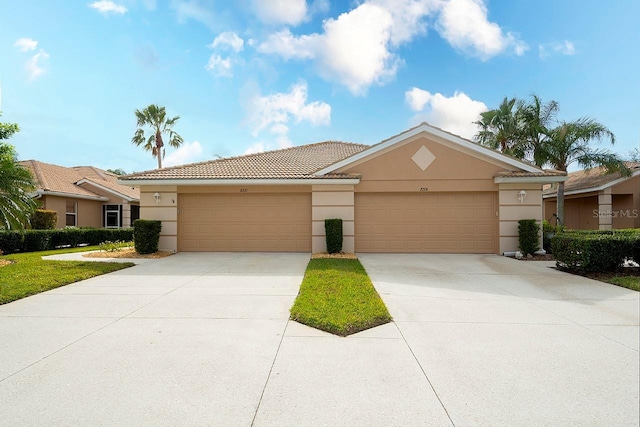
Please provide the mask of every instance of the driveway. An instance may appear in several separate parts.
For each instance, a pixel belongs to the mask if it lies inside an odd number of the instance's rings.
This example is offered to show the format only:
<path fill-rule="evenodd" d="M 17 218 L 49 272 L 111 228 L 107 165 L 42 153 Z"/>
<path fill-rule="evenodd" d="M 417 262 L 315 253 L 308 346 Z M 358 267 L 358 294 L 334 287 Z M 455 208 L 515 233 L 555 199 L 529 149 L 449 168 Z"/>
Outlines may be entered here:
<path fill-rule="evenodd" d="M 638 425 L 638 293 L 553 271 L 542 263 L 520 262 L 495 256 L 425 255 L 364 255 L 360 257 L 396 321 L 343 339 L 288 321 L 288 311 L 296 295 L 309 257 L 304 254 L 189 254 L 183 253 L 70 285 L 0 307 L 0 425 L 208 425 L 230 426 L 335 425 L 364 426 L 457 425 Z"/>

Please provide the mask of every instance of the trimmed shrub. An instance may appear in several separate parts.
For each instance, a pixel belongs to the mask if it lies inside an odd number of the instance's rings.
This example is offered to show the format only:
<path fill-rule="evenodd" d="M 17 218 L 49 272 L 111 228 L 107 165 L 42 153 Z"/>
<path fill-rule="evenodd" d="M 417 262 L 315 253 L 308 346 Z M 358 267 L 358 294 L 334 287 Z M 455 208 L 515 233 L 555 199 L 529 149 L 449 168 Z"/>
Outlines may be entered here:
<path fill-rule="evenodd" d="M 563 227 L 559 225 L 553 225 L 546 220 L 543 220 L 542 226 L 543 238 L 543 249 L 548 253 L 552 253 L 551 238 L 555 235 L 563 231 Z"/>
<path fill-rule="evenodd" d="M 158 252 L 158 247 L 161 228 L 162 226 L 161 221 L 139 219 L 134 221 L 133 234 L 134 245 L 137 253 L 142 254 L 148 254 Z"/>
<path fill-rule="evenodd" d="M 634 248 L 640 244 L 640 230 L 590 230 L 588 231 L 572 231 L 558 234 L 551 239 L 552 248 L 558 268 L 581 273 L 608 272 L 616 270 L 623 264 L 625 260 L 634 257 Z"/>
<path fill-rule="evenodd" d="M 0 231 L 0 250 L 5 254 L 11 254 L 17 252 L 21 250 L 23 240 L 23 236 L 20 232 L 16 231 Z"/>
<path fill-rule="evenodd" d="M 540 227 L 535 219 L 523 219 L 518 221 L 519 244 L 519 248 L 525 256 L 530 254 L 531 256 L 540 249 L 539 242 L 539 237 Z"/>
<path fill-rule="evenodd" d="M 31 228 L 35 230 L 51 230 L 56 228 L 57 222 L 57 211 L 38 209 L 32 213 L 30 221 Z"/>
<path fill-rule="evenodd" d="M 337 253 L 342 251 L 343 241 L 343 228 L 342 219 L 325 219 L 325 224 L 326 244 L 328 253 Z"/>
<path fill-rule="evenodd" d="M 47 250 L 52 249 L 51 242 L 56 230 L 29 230 L 25 231 L 24 236 L 21 252 L 30 252 L 43 251 Z"/>

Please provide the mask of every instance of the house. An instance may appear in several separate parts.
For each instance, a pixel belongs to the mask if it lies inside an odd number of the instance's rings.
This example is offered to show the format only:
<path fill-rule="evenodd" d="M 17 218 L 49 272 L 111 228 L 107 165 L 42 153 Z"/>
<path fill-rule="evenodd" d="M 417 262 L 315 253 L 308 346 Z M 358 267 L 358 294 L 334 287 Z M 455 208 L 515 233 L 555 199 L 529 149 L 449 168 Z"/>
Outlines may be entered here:
<path fill-rule="evenodd" d="M 117 183 L 117 175 L 98 168 L 89 166 L 67 167 L 50 164 L 34 160 L 20 161 L 20 164 L 31 171 L 37 185 L 34 195 L 43 209 L 53 210 L 58 213 L 58 229 L 67 226 L 110 228 L 130 227 L 135 219 L 139 218 L 140 209 L 139 204 L 139 189 Z"/>
<path fill-rule="evenodd" d="M 565 185 L 565 197 L 564 226 L 573 229 L 609 229 L 640 228 L 640 162 L 627 162 L 627 166 L 632 170 L 630 177 L 624 177 L 619 173 L 606 174 L 604 168 L 596 168 L 569 173 Z M 553 215 L 556 211 L 557 199 L 557 188 L 554 186 L 544 191 L 544 218 L 553 223 Z"/>
<path fill-rule="evenodd" d="M 282 251 L 325 252 L 324 220 L 330 218 L 343 219 L 344 250 L 352 252 L 485 253 L 499 253 L 516 250 L 518 245 L 517 220 L 524 218 L 542 219 L 542 185 L 566 180 L 565 172 L 545 171 L 432 126 L 424 123 L 372 146 L 331 141 L 138 173 L 119 178 L 123 185 L 140 187 L 141 218 L 162 220 L 160 249 L 177 251 Z"/>

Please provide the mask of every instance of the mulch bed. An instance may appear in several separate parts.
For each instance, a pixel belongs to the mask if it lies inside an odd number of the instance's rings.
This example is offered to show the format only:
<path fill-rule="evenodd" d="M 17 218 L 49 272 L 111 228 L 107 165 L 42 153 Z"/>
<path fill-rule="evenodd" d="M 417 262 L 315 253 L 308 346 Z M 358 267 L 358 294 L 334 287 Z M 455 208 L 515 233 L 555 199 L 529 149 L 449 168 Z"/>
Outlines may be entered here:
<path fill-rule="evenodd" d="M 316 253 L 312 254 L 311 258 L 313 259 L 320 258 L 331 258 L 352 259 L 357 259 L 357 256 L 353 253 L 344 253 L 342 252 L 330 254 L 325 252 L 321 252 L 323 253 Z"/>
<path fill-rule="evenodd" d="M 169 256 L 174 254 L 171 252 L 163 251 L 159 251 L 155 253 L 142 255 L 137 253 L 134 248 L 111 252 L 104 251 L 96 252 L 92 252 L 84 254 L 83 253 L 83 257 L 94 258 L 133 258 L 156 259 L 161 258 Z"/>
<path fill-rule="evenodd" d="M 546 254 L 544 255 L 537 255 L 525 257 L 522 258 L 521 261 L 555 261 L 554 255 L 550 254 Z"/>
<path fill-rule="evenodd" d="M 6 266 L 12 264 L 12 261 L 6 260 L 0 260 L 0 267 Z"/>

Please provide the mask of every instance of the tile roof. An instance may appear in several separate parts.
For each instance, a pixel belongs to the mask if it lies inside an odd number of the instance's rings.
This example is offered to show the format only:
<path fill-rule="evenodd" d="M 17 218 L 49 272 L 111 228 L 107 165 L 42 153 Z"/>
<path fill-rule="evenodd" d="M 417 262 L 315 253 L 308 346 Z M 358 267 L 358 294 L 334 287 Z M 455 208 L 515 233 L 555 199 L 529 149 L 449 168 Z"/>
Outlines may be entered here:
<path fill-rule="evenodd" d="M 618 172 L 607 174 L 604 168 L 598 167 L 597 168 L 587 169 L 569 173 L 566 181 L 565 182 L 565 192 L 593 189 L 600 187 L 621 178 L 622 176 L 620 172 Z M 640 171 L 640 162 L 626 162 L 627 167 L 631 169 L 633 174 Z M 545 190 L 543 194 L 554 194 L 558 191 L 554 186 Z"/>
<path fill-rule="evenodd" d="M 121 180 L 131 181 L 142 180 L 202 179 L 325 179 L 329 178 L 336 179 L 353 178 L 355 175 L 339 173 L 329 174 L 320 177 L 312 175 L 314 172 L 369 148 L 368 145 L 330 141 L 234 157 L 217 159 L 209 161 L 142 172 L 120 177 Z"/>
<path fill-rule="evenodd" d="M 554 170 L 543 170 L 539 172 L 515 171 L 506 171 L 498 173 L 498 176 L 505 177 L 540 177 L 559 176 L 563 176 L 567 175 L 566 172 Z"/>
<path fill-rule="evenodd" d="M 37 183 L 38 190 L 61 193 L 65 193 L 71 196 L 92 197 L 98 198 L 101 196 L 92 191 L 89 186 L 91 185 L 103 187 L 128 198 L 138 200 L 139 198 L 139 190 L 128 186 L 117 184 L 118 176 L 114 174 L 92 166 L 65 167 L 46 163 L 34 160 L 20 161 L 19 163 L 31 171 Z M 77 185 L 78 181 L 86 180 L 87 184 Z"/>

